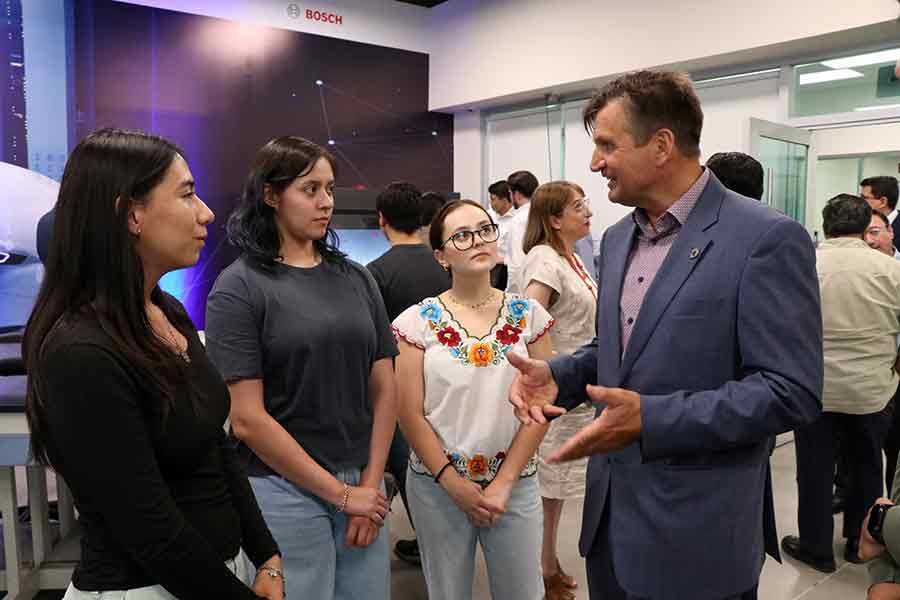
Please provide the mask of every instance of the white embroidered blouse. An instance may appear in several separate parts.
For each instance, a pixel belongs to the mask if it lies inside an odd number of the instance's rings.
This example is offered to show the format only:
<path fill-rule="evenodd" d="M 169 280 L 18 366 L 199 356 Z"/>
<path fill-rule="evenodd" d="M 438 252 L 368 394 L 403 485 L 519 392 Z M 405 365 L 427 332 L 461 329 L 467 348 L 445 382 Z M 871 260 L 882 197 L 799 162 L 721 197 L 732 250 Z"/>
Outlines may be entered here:
<path fill-rule="evenodd" d="M 428 298 L 404 311 L 392 324 L 396 336 L 424 350 L 424 416 L 434 430 L 449 460 L 461 476 L 483 484 L 490 482 L 495 477 L 518 430 L 519 424 L 508 401 L 508 391 L 518 371 L 507 362 L 506 352 L 511 351 L 527 356 L 528 346 L 546 333 L 554 323 L 549 313 L 538 303 L 514 294 L 505 294 L 495 324 L 484 338 L 473 337 L 455 320 L 450 310 L 437 298 Z M 410 468 L 417 473 L 431 475 L 422 461 L 411 451 Z M 532 458 L 522 473 L 522 477 L 534 475 L 537 461 Z"/>

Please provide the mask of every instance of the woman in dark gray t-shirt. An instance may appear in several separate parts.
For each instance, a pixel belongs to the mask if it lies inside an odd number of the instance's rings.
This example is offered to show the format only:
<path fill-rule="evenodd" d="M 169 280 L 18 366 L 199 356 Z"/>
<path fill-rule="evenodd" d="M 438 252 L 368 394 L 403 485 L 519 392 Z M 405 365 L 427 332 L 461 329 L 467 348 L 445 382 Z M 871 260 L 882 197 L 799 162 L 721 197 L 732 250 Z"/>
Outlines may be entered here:
<path fill-rule="evenodd" d="M 388 508 L 381 481 L 396 419 L 391 359 L 398 353 L 378 287 L 367 271 L 337 251 L 337 237 L 329 225 L 333 209 L 334 157 L 324 149 L 300 137 L 280 137 L 259 149 L 239 207 L 228 221 L 229 240 L 242 250 L 242 256 L 220 274 L 207 303 L 206 338 L 210 357 L 228 383 L 232 398 L 231 425 L 248 463 L 249 478 L 265 518 L 283 553 L 287 597 L 324 599 L 389 598 L 388 534 L 382 531 Z"/>

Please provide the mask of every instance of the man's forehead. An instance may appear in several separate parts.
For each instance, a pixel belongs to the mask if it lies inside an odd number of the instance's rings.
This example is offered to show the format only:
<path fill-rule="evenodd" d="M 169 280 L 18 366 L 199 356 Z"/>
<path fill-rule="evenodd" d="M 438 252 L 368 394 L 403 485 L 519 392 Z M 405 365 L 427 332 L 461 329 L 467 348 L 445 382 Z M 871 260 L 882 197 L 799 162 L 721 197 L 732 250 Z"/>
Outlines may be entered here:
<path fill-rule="evenodd" d="M 592 123 L 592 131 L 594 137 L 608 135 L 625 129 L 626 122 L 624 109 L 621 99 L 616 99 L 611 101 L 599 111 L 594 117 Z"/>

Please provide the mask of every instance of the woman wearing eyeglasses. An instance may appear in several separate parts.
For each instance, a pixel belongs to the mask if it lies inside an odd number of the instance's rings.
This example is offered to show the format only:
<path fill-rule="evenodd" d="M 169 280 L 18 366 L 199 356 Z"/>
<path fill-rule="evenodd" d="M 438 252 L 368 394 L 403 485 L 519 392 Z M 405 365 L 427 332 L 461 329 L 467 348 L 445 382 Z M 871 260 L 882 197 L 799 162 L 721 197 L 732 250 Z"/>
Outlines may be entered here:
<path fill-rule="evenodd" d="M 499 600 L 538 600 L 544 596 L 540 573 L 541 507 L 536 477 L 535 453 L 547 426 L 519 424 L 508 405 L 508 390 L 517 372 L 506 360 L 509 351 L 545 359 L 553 353 L 546 333 L 554 321 L 538 303 L 490 287 L 490 272 L 497 262 L 498 229 L 484 209 L 474 202 L 464 200 L 448 203 L 433 220 L 429 237 L 437 259 L 452 275 L 452 289 L 406 310 L 393 322 L 400 349 L 396 367 L 401 427 L 412 448 L 407 484 L 408 498 L 416 525 L 430 600 L 456 600 L 471 597 L 476 544 L 481 544 L 486 560 L 492 598 Z"/>
<path fill-rule="evenodd" d="M 597 285 L 576 251 L 576 242 L 589 234 L 591 213 L 580 187 L 564 180 L 542 184 L 534 193 L 523 243 L 526 254 L 522 279 L 526 296 L 538 302 L 551 313 L 556 323 L 550 335 L 556 352 L 567 354 L 590 342 L 594 336 L 597 301 Z M 594 408 L 588 404 L 582 405 L 553 421 L 539 449 L 538 480 L 540 484 L 544 516 L 543 525 L 542 567 L 546 600 L 570 600 L 574 598 L 575 579 L 563 571 L 557 555 L 557 542 L 560 519 L 565 500 L 584 498 L 587 463 L 587 459 L 558 464 L 549 464 L 543 460 L 579 430 L 590 424 L 594 417 Z"/>

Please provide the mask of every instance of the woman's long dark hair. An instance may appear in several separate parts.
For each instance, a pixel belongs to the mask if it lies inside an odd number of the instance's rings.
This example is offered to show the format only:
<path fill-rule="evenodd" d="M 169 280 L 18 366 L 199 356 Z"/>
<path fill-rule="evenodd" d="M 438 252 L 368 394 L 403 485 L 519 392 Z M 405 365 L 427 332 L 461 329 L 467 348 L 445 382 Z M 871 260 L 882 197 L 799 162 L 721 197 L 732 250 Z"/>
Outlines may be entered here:
<path fill-rule="evenodd" d="M 165 415 L 173 400 L 174 387 L 186 377 L 186 367 L 170 348 L 154 334 L 145 309 L 144 270 L 127 225 L 131 206 L 145 202 L 150 191 L 160 183 L 180 150 L 167 140 L 140 132 L 104 128 L 88 136 L 76 146 L 66 164 L 55 209 L 55 220 L 42 284 L 24 335 L 23 352 L 28 372 L 26 413 L 31 433 L 32 458 L 47 466 L 56 458 L 48 433 L 47 402 L 57 400 L 46 398 L 41 358 L 45 340 L 52 334 L 64 334 L 67 318 L 77 315 L 94 317 L 126 361 L 137 368 L 146 381 L 158 389 L 163 403 L 159 414 Z M 192 327 L 186 313 L 155 287 L 150 296 L 177 329 L 186 335 Z"/>
<path fill-rule="evenodd" d="M 266 270 L 274 270 L 282 258 L 281 252 L 282 240 L 277 226 L 275 209 L 265 202 L 265 186 L 269 185 L 275 194 L 281 194 L 296 178 L 308 175 L 320 158 L 326 159 L 337 175 L 336 158 L 324 148 L 304 138 L 293 136 L 284 136 L 271 140 L 258 150 L 238 207 L 229 217 L 227 225 L 228 237 L 231 244 L 236 247 L 256 266 Z M 323 260 L 339 264 L 346 264 L 346 255 L 339 250 L 339 238 L 329 224 L 324 238 L 313 241 L 314 247 Z"/>

